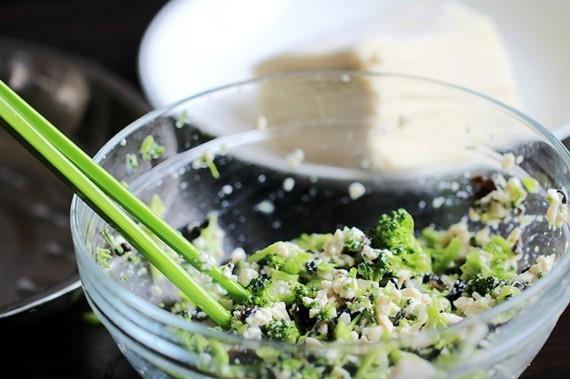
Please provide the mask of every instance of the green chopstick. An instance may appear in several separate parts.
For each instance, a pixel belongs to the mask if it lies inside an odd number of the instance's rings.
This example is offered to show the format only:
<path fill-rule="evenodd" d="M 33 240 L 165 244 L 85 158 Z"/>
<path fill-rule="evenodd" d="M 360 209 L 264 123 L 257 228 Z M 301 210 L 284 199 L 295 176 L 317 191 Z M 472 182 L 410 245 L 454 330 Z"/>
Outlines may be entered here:
<path fill-rule="evenodd" d="M 115 188 L 115 183 L 128 194 L 127 203 L 134 208 L 141 207 L 149 210 L 143 214 L 155 215 L 139 200 L 135 203 L 131 198 L 136 198 L 127 191 L 113 178 L 63 135 L 46 120 L 4 83 L 0 80 L 0 116 L 5 122 L 7 129 L 17 134 L 36 152 L 61 174 L 82 198 L 92 205 L 99 214 L 118 229 L 121 234 L 154 266 L 215 322 L 222 327 L 230 326 L 231 314 L 192 278 L 190 274 L 161 248 L 126 212 L 104 193 Z M 112 188 L 106 188 L 101 183 L 91 179 L 87 174 L 94 167 L 98 167 L 96 176 Z M 90 164 L 86 166 L 83 158 L 77 162 L 76 160 L 79 155 L 87 158 Z M 192 246 L 198 257 L 200 253 Z M 163 220 L 158 219 L 165 225 L 170 228 Z M 65 144 L 61 143 L 63 139 L 67 140 Z M 125 206 L 129 213 L 134 213 Z M 179 236 L 177 232 L 171 234 Z"/>
<path fill-rule="evenodd" d="M 26 103 L 6 85 L 0 81 L 2 92 L 9 94 L 13 104 L 17 104 L 22 112 L 20 112 L 35 128 L 41 134 L 56 147 L 64 155 L 77 166 L 100 188 L 110 197 L 124 208 L 135 218 L 176 252 L 181 255 L 190 263 L 199 270 L 205 273 L 218 283 L 235 299 L 244 300 L 250 296 L 249 292 L 238 283 L 224 275 L 219 267 L 213 266 L 207 270 L 202 269 L 202 260 L 200 260 L 200 251 L 179 233 L 171 227 L 151 210 L 139 199 L 128 191 L 124 186 L 105 170 L 97 164 L 84 152 L 39 113 Z"/>

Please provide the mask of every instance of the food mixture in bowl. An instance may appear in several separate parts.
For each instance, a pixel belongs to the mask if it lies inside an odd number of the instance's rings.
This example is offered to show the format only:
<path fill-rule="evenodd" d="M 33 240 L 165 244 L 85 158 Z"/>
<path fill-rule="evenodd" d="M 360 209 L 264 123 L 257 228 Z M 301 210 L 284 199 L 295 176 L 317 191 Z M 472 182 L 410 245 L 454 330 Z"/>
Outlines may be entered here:
<path fill-rule="evenodd" d="M 275 242 L 266 247 L 247 252 L 238 247 L 228 254 L 224 252 L 224 232 L 218 225 L 217 215 L 213 212 L 203 224 L 189 226 L 183 232 L 202 252 L 202 269 L 220 263 L 225 274 L 249 290 L 252 296 L 245 301 L 236 302 L 220 287 L 181 258 L 176 257 L 233 315 L 230 332 L 250 340 L 274 340 L 316 348 L 334 341 L 349 344 L 386 342 L 383 348 L 361 357 L 347 355 L 335 360 L 319 357 L 301 357 L 262 349 L 254 356 L 241 356 L 227 351 L 217 343 L 195 333 L 176 331 L 189 351 L 200 354 L 204 370 L 224 377 L 313 378 L 405 378 L 420 371 L 425 378 L 433 370 L 428 361 L 453 359 L 462 347 L 457 337 L 440 338 L 434 342 L 412 347 L 388 343 L 396 338 L 413 336 L 424 330 L 443 328 L 490 309 L 519 294 L 549 272 L 555 263 L 555 255 L 536 255 L 532 262 L 522 255 L 528 247 L 522 237 L 526 228 L 537 223 L 546 223 L 551 230 L 562 228 L 568 221 L 566 193 L 562 190 L 541 188 L 537 180 L 529 176 L 504 175 L 496 172 L 470 178 L 472 196 L 468 212 L 456 223 L 445 229 L 433 225 L 418 230 L 410 213 L 402 207 L 378 216 L 377 222 L 365 230 L 345 225 L 328 233 L 305 233 L 292 240 Z M 117 279 L 134 292 L 184 319 L 195 320 L 216 327 L 212 322 L 120 237 L 105 230 L 103 237 L 106 243 L 97 250 L 95 259 Z M 212 156 L 194 169 L 208 169 L 215 180 L 220 174 Z M 502 158 L 502 167 L 508 171 L 521 159 L 506 153 Z M 526 209 L 529 201 L 543 203 L 546 214 L 534 214 Z M 273 204 L 267 201 L 256 204 L 256 211 L 264 213 L 274 212 Z M 161 200 L 156 194 L 149 205 L 159 214 L 165 210 Z M 289 177 L 284 189 L 292 188 Z M 456 182 L 454 190 L 462 191 Z"/>

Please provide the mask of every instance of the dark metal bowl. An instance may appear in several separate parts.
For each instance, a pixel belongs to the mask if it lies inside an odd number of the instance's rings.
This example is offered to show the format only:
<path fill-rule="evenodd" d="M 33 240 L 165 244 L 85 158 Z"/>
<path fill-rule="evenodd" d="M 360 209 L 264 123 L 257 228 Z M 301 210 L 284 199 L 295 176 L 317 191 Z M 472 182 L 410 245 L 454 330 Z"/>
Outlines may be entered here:
<path fill-rule="evenodd" d="M 74 257 L 68 220 L 69 206 L 72 193 L 47 169 L 5 132 L 0 129 L 0 289 L 0 322 L 18 322 L 54 312 L 80 297 L 80 283 Z M 0 39 L 0 77 L 77 143 L 89 153 L 93 153 L 121 128 L 148 111 L 150 107 L 144 99 L 135 89 L 113 74 L 92 63 L 42 46 L 15 40 Z"/>

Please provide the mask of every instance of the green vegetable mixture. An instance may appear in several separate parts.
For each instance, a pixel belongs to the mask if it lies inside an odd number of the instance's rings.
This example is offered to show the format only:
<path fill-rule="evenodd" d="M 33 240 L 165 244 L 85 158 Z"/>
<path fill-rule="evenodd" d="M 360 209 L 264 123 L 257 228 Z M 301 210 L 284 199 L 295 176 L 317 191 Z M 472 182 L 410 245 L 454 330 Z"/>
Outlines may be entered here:
<path fill-rule="evenodd" d="M 519 179 L 494 176 L 472 178 L 479 191 L 467 216 L 460 222 L 444 230 L 431 227 L 416 231 L 412 215 L 402 208 L 379 216 L 377 223 L 370 230 L 364 231 L 354 227 L 345 227 L 328 234 L 303 234 L 291 241 L 276 242 L 249 255 L 237 248 L 222 267 L 226 275 L 236 280 L 253 294 L 246 302 L 235 303 L 222 289 L 192 267 L 187 265 L 223 305 L 232 311 L 231 332 L 252 340 L 268 339 L 315 346 L 331 341 L 372 343 L 413 335 L 424 329 L 440 328 L 460 322 L 465 318 L 485 311 L 518 294 L 551 270 L 555 259 L 554 255 L 541 255 L 520 273 L 516 269 L 524 248 L 520 237 L 531 216 L 525 215 L 524 199 L 538 192 L 538 185 L 533 178 Z M 257 354 L 257 360 L 269 362 L 271 367 L 250 372 L 236 370 L 223 349 L 199 336 L 181 334 L 189 350 L 209 355 L 207 367 L 215 367 L 217 374 L 230 377 L 269 377 L 338 378 L 353 377 L 398 378 L 397 373 L 405 369 L 402 362 L 416 361 L 419 365 L 453 353 L 453 343 L 442 343 L 425 351 L 420 349 L 404 351 L 396 347 L 375 352 L 376 356 L 354 362 L 349 359 L 340 359 L 332 363 L 317 359 L 310 360 L 294 357 Z M 559 227 L 568 221 L 566 198 L 562 191 L 550 190 L 546 193 L 548 211 L 544 218 L 553 229 Z M 203 251 L 217 259 L 221 257 L 223 232 L 217 228 L 216 217 L 212 216 L 208 225 L 194 241 Z M 204 314 L 180 294 L 172 302 L 161 302 L 161 306 L 184 318 L 207 321 Z M 99 250 L 98 262 L 107 270 L 112 264 L 111 255 L 122 246 L 105 235 L 109 246 Z M 499 235 L 498 223 L 518 224 L 506 235 Z M 164 277 L 155 274 L 154 293 L 164 290 Z M 137 252 L 127 251 L 116 258 L 125 260 Z M 204 158 L 200 163 L 210 168 L 210 160 Z M 147 155 L 152 156 L 155 149 L 150 148 Z"/>

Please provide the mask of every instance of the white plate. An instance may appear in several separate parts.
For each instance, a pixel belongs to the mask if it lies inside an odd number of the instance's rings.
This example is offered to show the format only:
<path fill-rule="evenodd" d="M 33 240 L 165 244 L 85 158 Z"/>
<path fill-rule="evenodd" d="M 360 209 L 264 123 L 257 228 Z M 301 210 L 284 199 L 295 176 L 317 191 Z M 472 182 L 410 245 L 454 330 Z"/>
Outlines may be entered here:
<path fill-rule="evenodd" d="M 419 28 L 428 27 L 431 20 L 445 0 L 420 0 L 426 11 L 410 25 L 399 23 L 408 2 L 392 0 L 306 0 L 302 1 L 286 0 L 173 0 L 164 7 L 151 23 L 142 41 L 139 56 L 139 74 L 145 92 L 153 106 L 160 107 L 207 89 L 251 77 L 255 65 L 267 57 L 312 43 L 333 48 L 361 39 L 365 36 L 386 33 L 409 33 Z M 505 41 L 514 65 L 515 76 L 522 100 L 522 110 L 552 129 L 558 129 L 560 138 L 569 135 L 558 126 L 570 121 L 570 74 L 570 46 L 568 42 L 570 35 L 570 2 L 563 0 L 549 0 L 538 4 L 533 0 L 469 0 L 467 4 L 493 17 Z"/>

